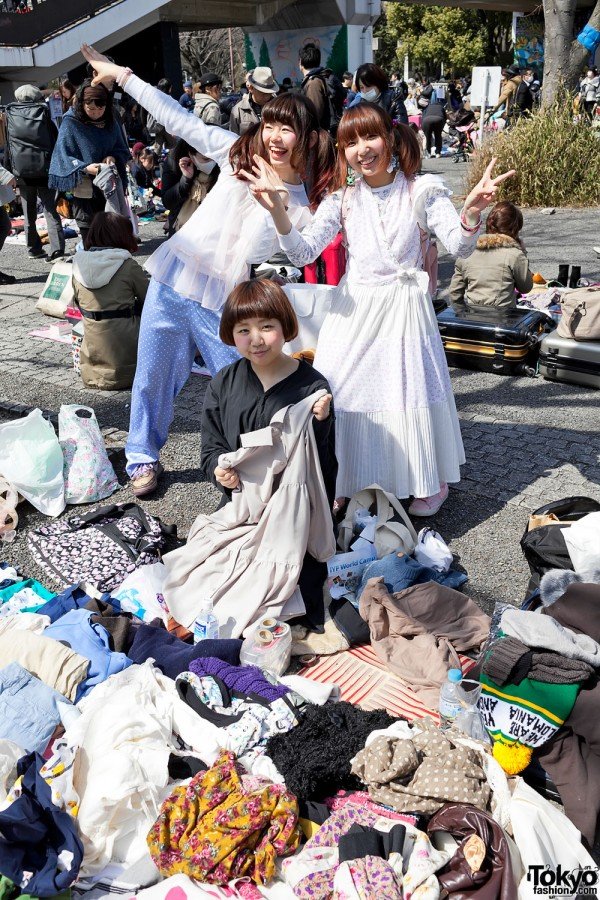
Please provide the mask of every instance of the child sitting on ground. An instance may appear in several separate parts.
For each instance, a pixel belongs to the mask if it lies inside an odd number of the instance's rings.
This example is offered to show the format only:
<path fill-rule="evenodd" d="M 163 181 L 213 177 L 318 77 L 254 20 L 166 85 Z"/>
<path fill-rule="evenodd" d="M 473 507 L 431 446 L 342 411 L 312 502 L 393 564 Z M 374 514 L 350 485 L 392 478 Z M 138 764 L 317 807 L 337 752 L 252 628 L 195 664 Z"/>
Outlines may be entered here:
<path fill-rule="evenodd" d="M 523 226 L 523 217 L 519 208 L 509 201 L 502 201 L 495 204 L 488 216 L 486 224 L 486 235 L 479 237 L 474 253 L 467 259 L 457 259 L 450 287 L 450 302 L 476 307 L 493 307 L 503 309 L 515 308 L 516 303 L 516 291 L 526 295 L 533 287 L 533 276 L 529 268 L 527 255 L 519 236 Z"/>
<path fill-rule="evenodd" d="M 84 250 L 77 252 L 73 258 L 73 276 L 74 302 L 81 311 L 84 322 L 84 336 L 80 352 L 81 375 L 85 386 L 107 390 L 122 390 L 131 388 L 135 374 L 141 313 L 149 282 L 148 277 L 131 255 L 138 249 L 130 219 L 113 213 L 99 212 L 94 217 L 84 243 Z"/>
<path fill-rule="evenodd" d="M 222 503 L 228 502 L 232 492 L 239 484 L 239 477 L 234 469 L 224 469 L 217 466 L 220 454 L 237 450 L 242 445 L 239 436 L 268 426 L 273 416 L 284 407 L 300 402 L 318 390 L 329 391 L 313 407 L 314 431 L 325 487 L 330 504 L 334 501 L 337 470 L 334 423 L 329 383 L 308 363 L 290 356 L 283 352 L 284 343 L 297 337 L 298 324 L 295 312 L 283 290 L 272 281 L 257 279 L 240 283 L 230 294 L 224 306 L 220 326 L 220 337 L 225 344 L 235 347 L 242 358 L 221 370 L 213 379 L 207 389 L 202 418 L 201 472 L 225 493 Z M 306 553 L 298 584 L 307 612 L 299 623 L 320 631 L 324 617 L 322 592 L 326 576 L 326 565 Z"/>

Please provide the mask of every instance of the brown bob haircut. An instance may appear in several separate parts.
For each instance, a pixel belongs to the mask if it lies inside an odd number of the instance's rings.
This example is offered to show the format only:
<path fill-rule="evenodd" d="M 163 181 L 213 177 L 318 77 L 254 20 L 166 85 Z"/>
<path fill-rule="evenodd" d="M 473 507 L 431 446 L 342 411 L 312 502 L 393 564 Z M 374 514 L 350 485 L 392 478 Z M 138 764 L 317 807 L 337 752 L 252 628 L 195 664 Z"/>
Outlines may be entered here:
<path fill-rule="evenodd" d="M 254 164 L 253 157 L 256 153 L 268 162 L 269 156 L 261 135 L 265 124 L 273 125 L 278 124 L 287 126 L 293 130 L 297 138 L 291 161 L 302 181 L 306 182 L 306 188 L 311 208 L 315 208 L 331 188 L 333 175 L 335 170 L 335 152 L 331 138 L 327 132 L 320 128 L 317 112 L 313 102 L 303 95 L 286 92 L 267 102 L 262 108 L 261 121 L 252 127 L 233 144 L 230 151 L 230 162 L 236 175 L 241 169 L 251 171 Z M 311 147 L 312 133 L 317 135 L 317 141 Z"/>
<path fill-rule="evenodd" d="M 509 201 L 500 201 L 493 206 L 487 218 L 486 225 L 486 232 L 489 234 L 502 234 L 507 235 L 520 242 L 519 234 L 523 227 L 523 216 L 521 211 L 516 205 Z"/>
<path fill-rule="evenodd" d="M 115 213 L 100 211 L 94 216 L 84 242 L 84 249 L 89 250 L 94 247 L 103 248 L 116 248 L 126 250 L 133 254 L 138 250 L 137 242 L 134 236 L 132 224 L 129 219 Z"/>
<path fill-rule="evenodd" d="M 290 341 L 298 336 L 298 323 L 295 311 L 281 287 L 269 279 L 254 279 L 240 283 L 235 287 L 229 295 L 223 309 L 219 333 L 220 339 L 227 345 L 234 346 L 233 329 L 238 322 L 251 318 L 268 319 L 275 319 L 280 322 L 285 340 Z"/>
<path fill-rule="evenodd" d="M 338 160 L 334 189 L 338 189 L 346 184 L 348 165 L 346 160 L 345 151 L 349 143 L 359 137 L 380 136 L 387 144 L 386 166 L 394 155 L 398 158 L 399 166 L 405 177 L 410 178 L 418 172 L 421 164 L 421 149 L 417 138 L 410 127 L 402 124 L 394 126 L 387 112 L 375 104 L 367 102 L 363 102 L 346 111 L 342 117 L 337 132 Z"/>

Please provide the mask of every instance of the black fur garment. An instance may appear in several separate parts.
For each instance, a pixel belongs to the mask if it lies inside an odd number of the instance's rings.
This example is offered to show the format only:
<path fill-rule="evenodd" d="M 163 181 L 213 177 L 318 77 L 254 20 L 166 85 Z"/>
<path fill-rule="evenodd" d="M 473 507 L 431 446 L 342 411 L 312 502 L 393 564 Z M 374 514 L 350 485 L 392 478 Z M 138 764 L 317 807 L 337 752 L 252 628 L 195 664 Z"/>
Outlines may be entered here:
<path fill-rule="evenodd" d="M 271 737 L 267 742 L 266 751 L 283 777 L 288 788 L 300 799 L 318 801 L 333 795 L 340 789 L 348 790 L 365 789 L 361 781 L 350 772 L 350 762 L 357 753 L 364 748 L 367 737 L 372 731 L 389 727 L 396 719 L 383 710 L 365 711 L 345 701 L 317 706 L 310 706 L 301 717 L 298 725 L 288 732 Z"/>

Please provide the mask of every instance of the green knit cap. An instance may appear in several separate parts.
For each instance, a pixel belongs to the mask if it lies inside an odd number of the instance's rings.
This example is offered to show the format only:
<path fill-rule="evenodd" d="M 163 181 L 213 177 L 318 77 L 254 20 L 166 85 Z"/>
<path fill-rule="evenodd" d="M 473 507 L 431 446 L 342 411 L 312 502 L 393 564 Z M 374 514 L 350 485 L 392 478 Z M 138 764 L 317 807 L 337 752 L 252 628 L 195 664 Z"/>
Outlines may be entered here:
<path fill-rule="evenodd" d="M 513 775 L 524 770 L 530 762 L 533 751 L 547 742 L 556 732 L 572 712 L 581 684 L 551 684 L 527 678 L 517 684 L 508 683 L 502 686 L 496 684 L 482 671 L 480 678 L 482 686 L 479 707 L 485 726 L 493 742 L 493 754 L 508 774 Z"/>

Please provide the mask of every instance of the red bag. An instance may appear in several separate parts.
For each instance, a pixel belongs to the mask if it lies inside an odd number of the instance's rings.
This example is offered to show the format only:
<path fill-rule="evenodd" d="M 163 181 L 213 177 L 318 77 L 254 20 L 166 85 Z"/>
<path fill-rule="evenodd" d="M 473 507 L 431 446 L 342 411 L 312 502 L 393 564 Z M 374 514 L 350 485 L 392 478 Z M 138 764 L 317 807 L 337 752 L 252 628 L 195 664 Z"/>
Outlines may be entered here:
<path fill-rule="evenodd" d="M 334 286 L 338 285 L 346 269 L 346 252 L 341 232 L 334 239 L 323 251 L 319 259 L 304 267 L 304 276 L 306 284 L 316 284 L 320 283 Z M 319 269 L 325 270 L 320 278 Z"/>

